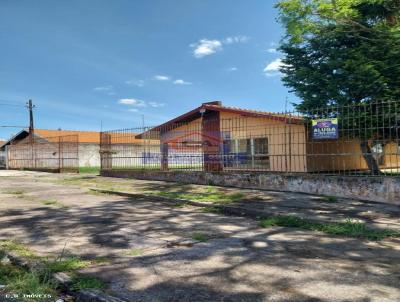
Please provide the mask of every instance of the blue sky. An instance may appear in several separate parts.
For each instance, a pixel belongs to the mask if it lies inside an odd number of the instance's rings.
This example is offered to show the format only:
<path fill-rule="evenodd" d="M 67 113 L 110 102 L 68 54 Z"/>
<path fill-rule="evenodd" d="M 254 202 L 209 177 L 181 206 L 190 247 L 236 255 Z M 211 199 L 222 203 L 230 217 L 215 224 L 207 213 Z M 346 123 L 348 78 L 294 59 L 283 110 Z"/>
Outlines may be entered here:
<path fill-rule="evenodd" d="M 114 0 L 80 0 L 58 1 L 50 0 L 30 1 L 0 0 L 0 104 L 12 104 L 21 106 L 0 106 L 0 125 L 28 125 L 27 110 L 22 106 L 30 97 L 37 106 L 35 110 L 35 127 L 50 129 L 99 130 L 102 121 L 104 129 L 110 129 L 134 127 L 142 125 L 142 114 L 147 125 L 155 125 L 194 108 L 204 101 L 221 100 L 225 105 L 270 111 L 284 111 L 286 96 L 291 102 L 296 99 L 281 83 L 278 70 L 280 54 L 275 50 L 284 31 L 276 20 L 277 14 L 273 0 L 232 1 L 228 0 Z M 0 138 L 6 138 L 19 129 L 0 128 Z"/>

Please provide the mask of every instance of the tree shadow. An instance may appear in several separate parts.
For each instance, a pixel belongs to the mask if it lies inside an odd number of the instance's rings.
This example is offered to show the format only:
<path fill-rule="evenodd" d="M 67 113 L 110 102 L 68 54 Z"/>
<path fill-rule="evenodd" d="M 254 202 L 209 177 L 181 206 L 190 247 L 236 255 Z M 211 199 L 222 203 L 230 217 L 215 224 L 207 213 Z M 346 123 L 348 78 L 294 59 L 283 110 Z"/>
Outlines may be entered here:
<path fill-rule="evenodd" d="M 78 243 L 67 247 L 73 253 L 89 258 L 107 255 L 112 259 L 110 264 L 94 266 L 83 271 L 100 277 L 109 282 L 112 293 L 132 301 L 265 301 L 271 299 L 278 301 L 331 301 L 326 298 L 305 293 L 301 289 L 323 281 L 328 283 L 327 291 L 332 292 L 333 287 L 349 286 L 364 290 L 362 297 L 355 297 L 350 301 L 368 301 L 370 295 L 386 295 L 376 291 L 383 287 L 390 290 L 389 299 L 397 292 L 399 297 L 399 271 L 400 255 L 390 244 L 369 242 L 352 238 L 337 237 L 295 229 L 285 228 L 260 229 L 255 221 L 245 218 L 206 213 L 197 208 L 174 208 L 163 199 L 137 195 L 133 197 L 113 196 L 91 196 L 97 202 L 66 209 L 39 206 L 28 209 L 11 209 L 0 213 L 0 238 L 14 238 L 33 245 L 41 244 L 52 250 L 61 250 L 60 238 Z M 121 249 L 143 248 L 143 255 L 132 257 L 121 256 Z M 193 242 L 192 235 L 195 231 L 210 234 L 210 240 L 206 242 Z M 170 245 L 171 242 L 181 242 L 191 240 L 191 245 Z M 134 285 L 146 283 L 143 289 Z M 152 281 L 144 282 L 147 278 Z"/>

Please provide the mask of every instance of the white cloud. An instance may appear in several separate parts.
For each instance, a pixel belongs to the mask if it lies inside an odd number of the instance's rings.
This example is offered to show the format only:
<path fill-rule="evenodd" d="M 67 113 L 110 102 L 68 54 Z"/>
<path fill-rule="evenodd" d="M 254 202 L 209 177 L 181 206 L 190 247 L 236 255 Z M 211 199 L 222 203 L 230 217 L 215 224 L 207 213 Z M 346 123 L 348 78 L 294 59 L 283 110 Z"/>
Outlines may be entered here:
<path fill-rule="evenodd" d="M 113 86 L 111 85 L 107 85 L 105 86 L 101 86 L 93 88 L 94 91 L 111 91 L 113 90 Z"/>
<path fill-rule="evenodd" d="M 157 108 L 162 107 L 166 104 L 163 103 L 151 102 L 148 102 L 149 106 L 154 107 L 152 108 Z"/>
<path fill-rule="evenodd" d="M 136 107 L 144 107 L 146 106 L 146 102 L 142 100 L 138 99 L 130 98 L 126 98 L 124 99 L 120 99 L 118 102 L 119 104 L 135 106 Z"/>
<path fill-rule="evenodd" d="M 246 36 L 241 36 L 242 35 L 238 36 L 235 36 L 226 38 L 223 42 L 225 44 L 243 43 L 247 42 L 250 39 Z"/>
<path fill-rule="evenodd" d="M 131 108 L 127 110 L 133 112 L 138 112 L 138 107 L 142 108 L 145 107 L 150 106 L 148 107 L 157 108 L 162 107 L 166 104 L 152 101 L 147 102 L 143 100 L 132 98 L 124 98 L 126 99 L 121 99 L 117 102 L 120 104 L 125 105 L 127 105 L 135 108 Z"/>
<path fill-rule="evenodd" d="M 170 80 L 170 77 L 165 75 L 158 75 L 154 76 L 154 79 L 160 81 L 166 81 Z"/>
<path fill-rule="evenodd" d="M 193 53 L 194 57 L 199 58 L 203 58 L 201 57 L 207 56 L 219 51 L 222 51 L 222 42 L 218 40 L 214 40 L 202 39 L 198 42 L 190 45 L 194 49 Z"/>
<path fill-rule="evenodd" d="M 275 48 L 270 48 L 266 50 L 268 51 L 267 52 L 272 53 L 275 54 L 273 53 L 278 53 L 278 50 Z"/>
<path fill-rule="evenodd" d="M 131 79 L 133 80 L 129 80 L 125 81 L 125 84 L 139 87 L 143 87 L 145 84 L 146 83 L 142 80 L 137 80 Z"/>
<path fill-rule="evenodd" d="M 227 70 L 230 71 L 236 71 L 239 69 L 236 67 L 231 67 Z"/>
<path fill-rule="evenodd" d="M 202 39 L 200 40 L 196 43 L 191 44 L 190 47 L 194 48 L 193 53 L 194 57 L 197 58 L 201 58 L 215 53 L 223 50 L 223 45 L 229 45 L 237 43 L 244 43 L 246 42 L 250 39 L 246 36 L 238 35 L 240 36 L 235 36 L 224 38 L 226 39 L 219 40 L 215 39 L 211 40 L 207 39 Z"/>
<path fill-rule="evenodd" d="M 190 85 L 193 83 L 185 81 L 182 79 L 178 79 L 173 82 L 173 83 L 177 85 Z"/>
<path fill-rule="evenodd" d="M 263 71 L 266 76 L 276 76 L 281 75 L 280 69 L 285 66 L 285 65 L 280 58 L 279 58 L 267 64 Z"/>

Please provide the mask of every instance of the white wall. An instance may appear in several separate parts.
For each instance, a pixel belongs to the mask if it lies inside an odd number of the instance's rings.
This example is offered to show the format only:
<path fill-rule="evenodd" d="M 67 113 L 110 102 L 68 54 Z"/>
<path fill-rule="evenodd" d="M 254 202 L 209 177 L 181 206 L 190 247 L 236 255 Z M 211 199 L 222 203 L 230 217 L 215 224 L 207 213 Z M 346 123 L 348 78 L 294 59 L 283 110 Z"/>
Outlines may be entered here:
<path fill-rule="evenodd" d="M 100 167 L 100 148 L 99 144 L 80 143 L 79 146 L 79 166 L 82 167 Z"/>

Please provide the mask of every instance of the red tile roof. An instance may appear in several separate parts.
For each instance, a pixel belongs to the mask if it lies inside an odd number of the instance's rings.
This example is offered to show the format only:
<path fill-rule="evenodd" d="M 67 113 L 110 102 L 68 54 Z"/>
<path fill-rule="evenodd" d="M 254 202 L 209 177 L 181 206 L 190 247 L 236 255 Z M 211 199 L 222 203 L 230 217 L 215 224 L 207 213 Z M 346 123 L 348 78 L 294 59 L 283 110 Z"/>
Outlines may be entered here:
<path fill-rule="evenodd" d="M 35 134 L 48 139 L 53 137 L 54 138 L 61 136 L 71 136 L 78 135 L 78 143 L 91 143 L 100 144 L 100 132 L 90 131 L 61 130 L 36 129 L 35 130 Z M 111 139 L 111 143 L 138 143 L 142 140 L 137 138 L 136 139 L 137 133 L 108 133 Z"/>
<path fill-rule="evenodd" d="M 78 135 L 78 141 L 81 143 L 100 143 L 100 132 L 90 131 L 86 131 L 64 130 L 57 130 L 39 129 L 35 129 L 34 131 L 36 136 L 37 135 L 46 138 L 62 136 Z"/>

